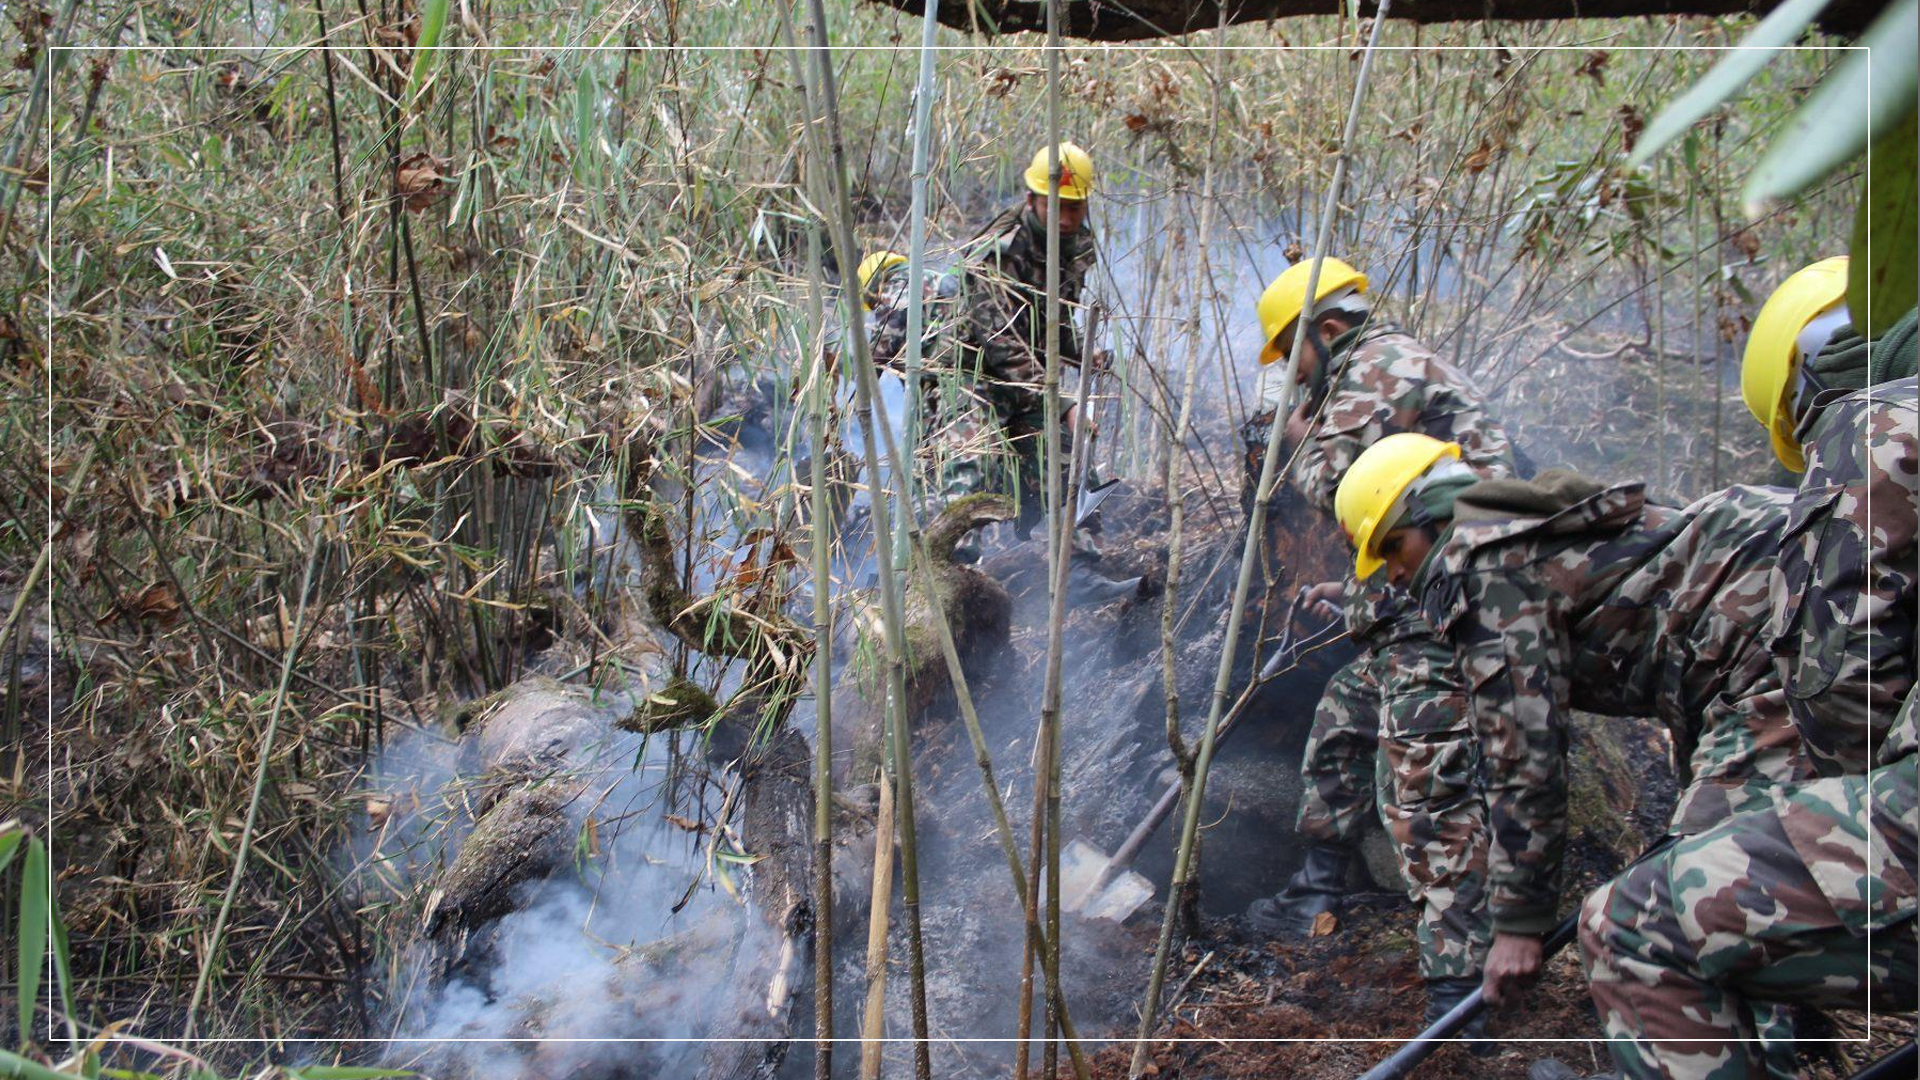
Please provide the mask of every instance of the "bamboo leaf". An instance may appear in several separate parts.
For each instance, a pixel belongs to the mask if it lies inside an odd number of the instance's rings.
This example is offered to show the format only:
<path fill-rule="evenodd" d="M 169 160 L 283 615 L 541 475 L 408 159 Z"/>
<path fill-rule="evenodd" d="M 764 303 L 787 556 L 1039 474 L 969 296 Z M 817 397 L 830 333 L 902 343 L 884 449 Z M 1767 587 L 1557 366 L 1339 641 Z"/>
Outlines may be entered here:
<path fill-rule="evenodd" d="M 49 940 L 49 880 L 46 849 L 36 837 L 27 841 L 22 865 L 18 937 L 18 1014 L 19 1030 L 23 1038 L 30 1038 Z"/>
<path fill-rule="evenodd" d="M 26 835 L 24 828 L 11 821 L 0 826 L 0 871 L 4 871 L 11 861 L 19 845 Z"/>
<path fill-rule="evenodd" d="M 1920 263 L 1916 260 L 1913 239 L 1920 226 L 1920 135 L 1916 131 L 1917 112 L 1910 107 L 1903 121 L 1872 145 L 1869 170 L 1863 179 L 1851 241 L 1847 303 L 1854 326 L 1869 340 L 1876 339 L 1920 300 Z"/>
<path fill-rule="evenodd" d="M 1645 163 L 1712 110 L 1737 96 L 1749 81 L 1784 47 L 1796 41 L 1831 0 L 1790 0 L 1776 8 L 1735 48 L 1724 53 L 1723 58 L 1681 97 L 1662 110 L 1648 125 L 1627 161 L 1629 169 Z"/>
<path fill-rule="evenodd" d="M 60 913 L 57 894 L 50 897 L 50 922 L 53 968 L 64 1011 L 69 1018 L 76 1014 L 72 993 L 73 980 L 71 973 L 68 934 Z"/>
<path fill-rule="evenodd" d="M 72 1076 L 54 1070 L 15 1053 L 0 1050 L 0 1075 L 21 1080 L 72 1080 Z"/>
<path fill-rule="evenodd" d="M 588 164 L 596 131 L 596 117 L 597 87 L 590 63 L 583 63 L 576 80 L 575 109 L 575 149 L 573 159 L 575 180 L 586 182 L 589 173 Z"/>
<path fill-rule="evenodd" d="M 1911 107 L 1920 84 L 1920 33 L 1916 32 L 1916 17 L 1920 15 L 1920 0 L 1900 0 L 1881 15 L 1859 39 L 1860 48 L 1850 50 L 1796 112 L 1750 176 L 1742 195 L 1749 216 L 1758 216 L 1769 205 L 1798 194 L 1854 159 L 1869 143 L 1889 130 Z"/>
<path fill-rule="evenodd" d="M 422 21 L 419 37 L 414 47 L 413 63 L 409 81 L 409 92 L 417 94 L 423 84 L 425 76 L 437 57 L 437 48 L 446 24 L 451 0 L 426 0 L 422 9 Z"/>

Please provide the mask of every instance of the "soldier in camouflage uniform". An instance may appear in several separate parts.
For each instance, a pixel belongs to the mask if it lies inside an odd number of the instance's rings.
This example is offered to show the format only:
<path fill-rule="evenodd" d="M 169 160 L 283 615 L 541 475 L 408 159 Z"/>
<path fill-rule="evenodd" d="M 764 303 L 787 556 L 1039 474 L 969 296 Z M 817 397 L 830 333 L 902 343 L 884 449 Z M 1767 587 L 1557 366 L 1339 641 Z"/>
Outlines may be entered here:
<path fill-rule="evenodd" d="M 1840 257 L 1814 263 L 1789 276 L 1767 300 L 1755 320 L 1742 363 L 1742 394 L 1751 412 L 1769 433 L 1776 455 L 1787 468 L 1803 472 L 1776 574 L 1769 630 L 1781 661 L 1791 708 L 1817 766 L 1830 775 L 1865 773 L 1915 675 L 1916 520 L 1920 520 L 1920 455 L 1917 451 L 1915 372 L 1920 366 L 1920 328 L 1912 311 L 1870 344 L 1853 331 L 1845 302 L 1848 259 Z"/>
<path fill-rule="evenodd" d="M 1845 259 L 1816 264 L 1791 276 L 1762 309 L 1743 364 L 1743 395 L 1771 434 L 1782 463 L 1806 473 L 1791 509 L 1766 628 L 1781 659 L 1792 715 L 1814 764 L 1834 776 L 1788 789 L 1768 808 L 1743 814 L 1633 869 L 1586 900 L 1580 934 L 1595 1004 L 1607 1029 L 1617 1070 L 1623 1077 L 1745 1078 L 1769 1071 L 1753 1044 L 1756 1002 L 1864 1007 L 1871 998 L 1910 1007 L 1916 987 L 1915 900 L 1920 729 L 1914 690 L 1914 540 L 1920 505 L 1915 493 L 1915 315 L 1901 320 L 1870 347 L 1844 326 Z"/>
<path fill-rule="evenodd" d="M 1859 391 L 1829 391 L 1816 397 L 1804 429 L 1807 471 L 1795 498 L 1776 573 L 1769 630 L 1783 665 L 1790 707 L 1814 763 L 1827 775 L 1860 775 L 1868 770 L 1907 691 L 1914 687 L 1916 664 L 1916 529 L 1920 519 L 1920 450 L 1915 429 L 1920 419 L 1920 385 L 1911 377 Z"/>
<path fill-rule="evenodd" d="M 1042 462 L 1045 421 L 1047 212 L 1050 153 L 1042 147 L 1024 176 L 1030 190 L 1026 201 L 997 215 L 967 247 L 959 301 L 964 309 L 957 364 L 963 389 L 936 418 L 943 442 L 955 450 L 942 469 L 942 488 L 948 500 L 983 490 L 1012 493 L 1018 508 L 1017 532 L 1024 539 L 1045 514 Z M 1058 356 L 1066 363 L 1099 362 L 1098 356 L 1085 356 L 1073 318 L 1097 255 L 1093 232 L 1086 222 L 1086 201 L 1093 184 L 1092 163 L 1084 151 L 1068 142 L 1060 145 Z M 1075 603 L 1099 603 L 1137 595 L 1142 579 L 1112 580 L 1092 570 L 1099 557 L 1086 537 L 1075 537 L 1069 581 L 1070 597 Z M 1076 407 L 1068 403 L 1061 418 L 1064 432 L 1079 421 Z"/>
<path fill-rule="evenodd" d="M 1486 996 L 1494 1003 L 1540 967 L 1541 936 L 1556 923 L 1567 820 L 1567 721 L 1572 708 L 1621 717 L 1656 717 L 1666 722 L 1684 788 L 1668 828 L 1674 835 L 1692 836 L 1743 810 L 1768 806 L 1778 786 L 1810 775 L 1787 712 L 1786 695 L 1766 647 L 1764 628 L 1772 566 L 1786 522 L 1790 496 L 1777 490 L 1736 486 L 1678 510 L 1649 503 L 1638 482 L 1607 487 L 1557 469 L 1530 481 L 1479 481 L 1446 469 L 1450 447 L 1405 435 L 1377 446 L 1350 471 L 1339 494 L 1339 516 L 1363 557 L 1386 562 L 1391 580 L 1410 583 L 1429 622 L 1460 656 L 1484 762 L 1489 833 L 1489 902 L 1496 936 L 1486 964 Z"/>
<path fill-rule="evenodd" d="M 1428 983 L 1429 1019 L 1436 1018 L 1476 987 L 1490 932 L 1484 906 L 1485 838 L 1475 741 L 1452 649 L 1435 639 L 1406 593 L 1378 578 L 1346 584 L 1345 621 L 1362 654 L 1331 679 L 1317 708 L 1302 759 L 1303 793 L 1295 830 L 1310 845 L 1302 868 L 1279 896 L 1250 907 L 1249 921 L 1272 932 L 1310 933 L 1312 916 L 1332 908 L 1340 897 L 1363 815 L 1377 811 L 1395 840 L 1410 896 L 1421 908 L 1418 930 L 1422 974 Z M 1507 476 L 1514 470 L 1510 441 L 1486 410 L 1470 378 L 1408 335 L 1370 317 L 1363 274 L 1331 258 L 1324 265 L 1299 376 L 1309 390 L 1287 426 L 1288 444 L 1301 447 L 1291 481 L 1310 503 L 1331 514 L 1337 485 L 1355 459 L 1371 444 L 1393 433 L 1415 431 L 1458 442 L 1477 476 Z M 1291 324 L 1305 293 L 1305 262 L 1284 273 L 1267 292 L 1293 292 L 1262 356 L 1276 359 L 1291 346 Z M 1250 462 L 1262 455 L 1271 413 L 1250 423 Z M 1263 320 L 1274 307 L 1263 297 Z"/>
<path fill-rule="evenodd" d="M 903 372 L 907 354 L 909 291 L 908 262 L 903 254 L 880 251 L 863 260 L 860 278 L 872 359 L 878 365 Z M 953 317 L 959 282 L 954 275 L 927 267 L 922 270 L 922 379 L 931 380 L 951 371 L 953 361 L 947 347 L 951 336 L 945 332 Z"/>
<path fill-rule="evenodd" d="M 922 352 L 918 372 L 920 433 L 915 451 L 921 521 L 931 520 L 944 505 L 943 481 L 937 463 L 966 454 L 970 449 L 956 432 L 955 418 L 971 416 L 984 407 L 970 384 L 958 378 L 952 333 L 959 282 L 956 275 L 927 268 L 922 273 Z M 877 252 L 862 262 L 860 277 L 871 355 L 882 374 L 898 380 L 902 399 L 908 350 L 909 279 L 907 257 L 891 252 Z M 896 421 L 893 426 L 904 430 L 904 423 Z"/>

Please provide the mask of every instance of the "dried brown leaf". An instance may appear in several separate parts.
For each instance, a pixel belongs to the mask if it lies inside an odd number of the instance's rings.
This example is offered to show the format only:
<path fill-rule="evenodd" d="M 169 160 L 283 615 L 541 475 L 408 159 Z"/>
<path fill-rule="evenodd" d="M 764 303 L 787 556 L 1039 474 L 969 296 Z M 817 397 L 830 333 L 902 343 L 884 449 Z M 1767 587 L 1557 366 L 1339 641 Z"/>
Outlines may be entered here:
<path fill-rule="evenodd" d="M 1493 161 L 1495 154 L 1494 148 L 1489 138 L 1483 135 L 1475 150 L 1470 153 L 1463 163 L 1468 172 L 1475 174 L 1485 171 Z"/>
<path fill-rule="evenodd" d="M 182 599 L 171 584 L 163 582 L 150 585 L 127 603 L 135 617 L 141 620 L 157 622 L 164 626 L 172 624 L 178 620 L 182 610 Z"/>
<path fill-rule="evenodd" d="M 425 210 L 447 193 L 445 169 L 448 163 L 422 150 L 403 160 L 397 169 L 395 187 L 407 210 L 417 212 Z"/>

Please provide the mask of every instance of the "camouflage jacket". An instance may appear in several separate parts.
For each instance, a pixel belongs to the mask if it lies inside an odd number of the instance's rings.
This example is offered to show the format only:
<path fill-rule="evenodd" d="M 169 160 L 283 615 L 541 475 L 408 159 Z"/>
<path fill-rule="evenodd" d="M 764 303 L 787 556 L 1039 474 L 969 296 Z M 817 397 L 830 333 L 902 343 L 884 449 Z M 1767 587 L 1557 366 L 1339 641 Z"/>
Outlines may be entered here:
<path fill-rule="evenodd" d="M 874 363 L 894 367 L 903 367 L 907 355 L 908 321 L 908 276 L 903 265 L 886 274 L 877 290 L 878 295 L 867 318 L 870 347 Z M 953 362 L 945 347 L 960 285 L 954 276 L 925 268 L 923 275 L 922 361 L 929 373 L 941 371 Z"/>
<path fill-rule="evenodd" d="M 1538 934 L 1553 925 L 1566 829 L 1568 717 L 1573 708 L 1609 715 L 1659 718 L 1667 726 L 1687 792 L 1675 814 L 1674 830 L 1689 834 L 1750 803 L 1754 786 L 1762 800 L 1798 755 L 1795 736 L 1762 637 L 1771 569 L 1787 516 L 1788 493 L 1762 488 L 1732 487 L 1679 510 L 1647 503 L 1641 483 L 1604 488 L 1567 472 L 1551 471 L 1531 482 L 1506 481 L 1467 487 L 1456 504 L 1457 517 L 1413 583 L 1424 616 L 1460 658 L 1483 751 L 1490 837 L 1490 905 L 1498 930 Z M 1514 492 L 1555 496 L 1526 509 Z"/>
<path fill-rule="evenodd" d="M 1391 433 L 1416 432 L 1461 444 L 1463 462 L 1489 478 L 1513 475 L 1512 449 L 1506 433 L 1488 414 L 1480 394 L 1468 376 L 1405 333 L 1386 324 L 1372 324 L 1335 339 L 1326 400 L 1296 466 L 1291 480 L 1312 503 L 1331 515 L 1339 482 L 1363 451 Z"/>
<path fill-rule="evenodd" d="M 1479 392 L 1467 375 L 1397 328 L 1375 323 L 1343 334 L 1332 343 L 1332 362 L 1326 400 L 1294 470 L 1291 481 L 1309 502 L 1331 516 L 1338 483 L 1361 453 L 1385 436 L 1400 432 L 1417 432 L 1461 444 L 1463 461 L 1488 478 L 1511 476 L 1514 470 L 1509 438 L 1486 411 Z M 1346 602 L 1348 627 L 1359 637 L 1378 636 L 1385 624 L 1410 613 L 1411 603 L 1380 583 L 1350 582 Z M 1264 426 L 1256 449 L 1264 454 Z M 1251 458 L 1256 479 L 1259 459 Z"/>
<path fill-rule="evenodd" d="M 1038 219 L 1022 204 L 1001 213 L 972 241 L 966 258 L 959 299 L 966 312 L 963 365 L 977 373 L 1003 421 L 1024 417 L 1037 424 L 1041 412 L 1046 353 L 1046 231 Z M 1061 238 L 1059 294 L 1063 302 L 1059 330 L 1060 355 L 1064 361 L 1077 364 L 1081 354 L 1073 314 L 1080 302 L 1086 277 L 1098 258 L 1091 229 L 1084 226 L 1077 232 Z"/>
<path fill-rule="evenodd" d="M 1920 419 L 1920 384 L 1911 376 L 1867 390 L 1821 394 L 1801 431 L 1808 466 L 1793 504 L 1773 586 L 1769 634 L 1781 665 L 1794 717 L 1814 761 L 1829 774 L 1864 774 L 1916 675 L 1916 530 L 1920 525 L 1920 452 L 1915 422 Z"/>

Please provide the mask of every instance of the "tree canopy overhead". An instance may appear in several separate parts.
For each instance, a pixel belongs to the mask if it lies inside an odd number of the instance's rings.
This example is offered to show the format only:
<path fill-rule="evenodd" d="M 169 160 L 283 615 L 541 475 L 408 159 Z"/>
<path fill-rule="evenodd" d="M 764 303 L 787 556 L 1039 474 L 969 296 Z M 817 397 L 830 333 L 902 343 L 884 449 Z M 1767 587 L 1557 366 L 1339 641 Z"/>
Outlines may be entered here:
<path fill-rule="evenodd" d="M 1061 34 L 1078 39 L 1113 42 L 1149 40 L 1218 27 L 1224 5 L 1227 25 L 1295 16 L 1340 14 L 1348 9 L 1349 0 L 1063 0 Z M 1390 8 L 1389 17 L 1424 23 L 1487 20 L 1530 21 L 1663 15 L 1761 15 L 1777 6 L 1778 0 L 1404 0 Z M 990 33 L 1043 32 L 1046 26 L 1046 0 L 944 0 L 937 11 L 939 22 L 952 28 Z M 1846 35 L 1857 34 L 1884 4 L 1877 0 L 1841 0 L 1829 6 L 1819 23 L 1825 31 Z M 912 14 L 923 15 L 925 0 L 873 0 Z M 1361 15 L 1377 11 L 1377 0 L 1361 0 Z"/>

